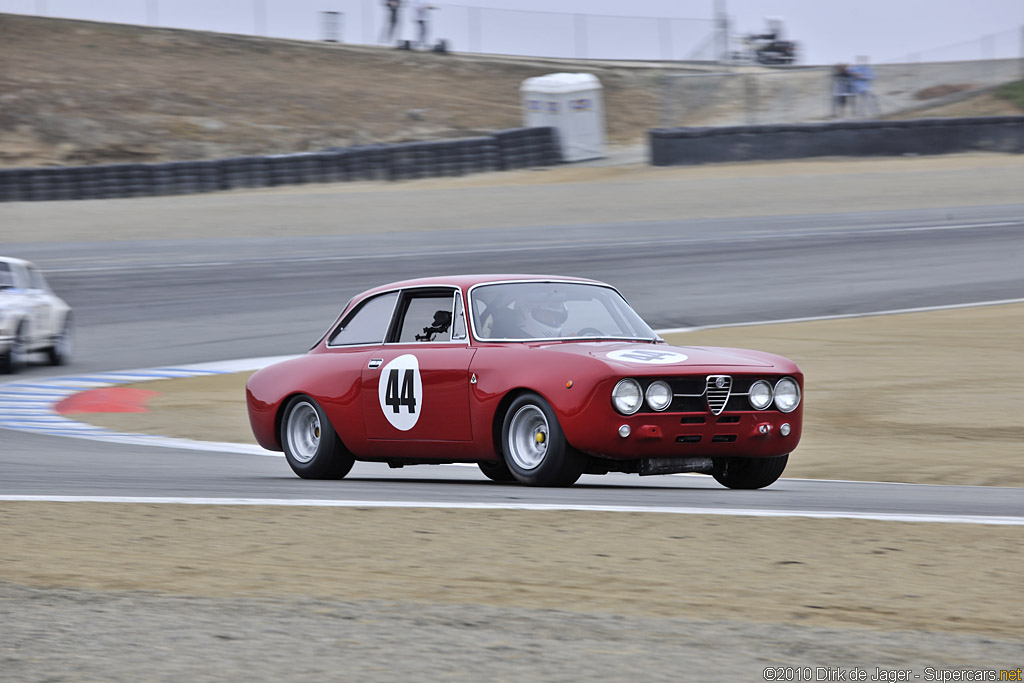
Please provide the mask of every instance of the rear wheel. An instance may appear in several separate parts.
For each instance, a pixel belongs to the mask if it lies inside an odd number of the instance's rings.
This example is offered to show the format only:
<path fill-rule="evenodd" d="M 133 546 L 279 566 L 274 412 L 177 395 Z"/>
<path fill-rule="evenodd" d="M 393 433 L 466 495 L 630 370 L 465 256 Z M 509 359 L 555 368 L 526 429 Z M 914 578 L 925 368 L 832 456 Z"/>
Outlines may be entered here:
<path fill-rule="evenodd" d="M 0 368 L 3 372 L 12 374 L 18 372 L 26 365 L 28 352 L 27 347 L 27 342 L 25 338 L 25 325 L 23 322 L 17 329 L 6 353 L 0 359 Z"/>
<path fill-rule="evenodd" d="M 314 400 L 306 396 L 298 396 L 289 403 L 282 421 L 282 442 L 286 458 L 293 471 L 300 477 L 308 479 L 339 479 L 348 474 L 354 463 L 354 456 L 343 444 L 323 411 Z"/>
<path fill-rule="evenodd" d="M 569 446 L 553 410 L 545 400 L 535 394 L 522 394 L 513 401 L 505 415 L 502 432 L 502 443 L 504 459 L 512 475 L 521 483 L 539 486 L 569 486 L 577 481 L 585 469 L 586 456 Z"/>
<path fill-rule="evenodd" d="M 56 366 L 64 365 L 68 363 L 72 354 L 74 346 L 73 332 L 71 315 L 69 314 L 65 319 L 61 331 L 55 339 L 53 345 L 47 351 L 50 364 Z"/>
<path fill-rule="evenodd" d="M 719 458 L 715 459 L 712 474 L 717 481 L 728 488 L 737 489 L 758 489 L 771 485 L 781 476 L 788 462 L 788 454 L 782 456 L 763 458 L 739 457 Z"/>

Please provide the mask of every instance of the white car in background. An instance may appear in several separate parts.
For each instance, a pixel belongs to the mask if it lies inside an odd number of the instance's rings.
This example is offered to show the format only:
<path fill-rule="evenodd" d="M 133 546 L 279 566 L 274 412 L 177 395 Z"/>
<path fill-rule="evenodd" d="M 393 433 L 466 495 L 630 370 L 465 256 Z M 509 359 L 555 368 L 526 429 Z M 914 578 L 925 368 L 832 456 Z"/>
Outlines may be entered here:
<path fill-rule="evenodd" d="M 44 352 L 52 365 L 61 365 L 67 363 L 73 350 L 72 315 L 70 307 L 53 293 L 40 271 L 31 263 L 21 259 L 0 257 L 0 372 L 14 373 L 20 370 L 26 363 L 30 353 Z"/>

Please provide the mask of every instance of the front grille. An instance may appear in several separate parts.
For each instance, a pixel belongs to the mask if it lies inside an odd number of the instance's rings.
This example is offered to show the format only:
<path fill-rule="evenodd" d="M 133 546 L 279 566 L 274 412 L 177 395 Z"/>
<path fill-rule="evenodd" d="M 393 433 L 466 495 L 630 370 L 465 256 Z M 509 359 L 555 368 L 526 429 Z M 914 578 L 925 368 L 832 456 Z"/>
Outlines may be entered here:
<path fill-rule="evenodd" d="M 732 385 L 732 377 L 724 375 L 709 375 L 706 381 L 706 391 L 708 407 L 714 415 L 718 415 L 722 413 L 725 408 L 730 396 Z"/>

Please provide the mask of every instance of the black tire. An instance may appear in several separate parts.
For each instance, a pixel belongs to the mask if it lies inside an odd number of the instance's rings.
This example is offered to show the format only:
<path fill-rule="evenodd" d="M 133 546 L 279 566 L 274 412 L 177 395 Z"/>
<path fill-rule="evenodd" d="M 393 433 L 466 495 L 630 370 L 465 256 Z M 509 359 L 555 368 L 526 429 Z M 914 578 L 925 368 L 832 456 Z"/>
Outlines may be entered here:
<path fill-rule="evenodd" d="M 585 470 L 586 456 L 569 446 L 553 410 L 545 400 L 536 394 L 528 393 L 517 397 L 509 407 L 504 418 L 501 441 L 504 460 L 510 472 L 521 483 L 535 486 L 558 487 L 570 486 L 577 481 Z"/>
<path fill-rule="evenodd" d="M 788 454 L 782 456 L 763 458 L 740 457 L 720 458 L 715 459 L 712 473 L 714 478 L 721 484 L 731 489 L 756 489 L 763 488 L 772 484 L 781 476 L 788 462 Z"/>
<path fill-rule="evenodd" d="M 48 360 L 51 365 L 56 366 L 66 365 L 69 361 L 74 348 L 73 335 L 72 317 L 69 313 L 65 319 L 58 337 L 54 339 L 54 343 L 47 351 Z"/>
<path fill-rule="evenodd" d="M 502 458 L 496 461 L 477 462 L 478 466 L 482 473 L 490 480 L 501 483 L 514 482 L 515 478 Z"/>
<path fill-rule="evenodd" d="M 8 349 L 0 358 L 0 371 L 7 374 L 13 374 L 24 368 L 27 363 L 28 348 L 25 338 L 25 324 L 21 323 L 18 327 Z"/>
<path fill-rule="evenodd" d="M 307 396 L 299 396 L 292 399 L 286 407 L 281 424 L 281 442 L 289 465 L 298 476 L 305 479 L 340 479 L 347 475 L 354 463 L 354 456 L 343 444 L 327 417 L 316 401 Z"/>

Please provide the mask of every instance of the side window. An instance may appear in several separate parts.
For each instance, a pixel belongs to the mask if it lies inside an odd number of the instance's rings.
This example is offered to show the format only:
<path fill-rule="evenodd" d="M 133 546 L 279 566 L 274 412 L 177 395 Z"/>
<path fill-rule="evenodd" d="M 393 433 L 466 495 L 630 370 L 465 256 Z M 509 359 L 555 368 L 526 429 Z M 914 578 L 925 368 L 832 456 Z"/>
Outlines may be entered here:
<path fill-rule="evenodd" d="M 49 288 L 42 274 L 35 268 L 29 267 L 27 270 L 29 278 L 29 286 L 31 289 L 35 289 L 43 291 L 49 291 Z"/>
<path fill-rule="evenodd" d="M 453 300 L 451 293 L 443 295 L 435 295 L 410 298 L 400 330 L 399 343 L 430 342 L 442 342 L 451 341 L 452 335 L 451 331 L 453 318 L 452 314 Z"/>
<path fill-rule="evenodd" d="M 0 262 L 0 289 L 9 288 L 14 287 L 14 278 L 8 263 Z"/>
<path fill-rule="evenodd" d="M 467 339 L 467 324 L 465 311 L 461 292 L 456 292 L 455 297 L 455 308 L 454 317 L 452 325 L 452 340 L 463 340 Z"/>
<path fill-rule="evenodd" d="M 349 345 L 383 343 L 391 320 L 398 294 L 394 292 L 378 296 L 363 303 L 354 313 L 350 315 L 334 333 L 329 340 L 329 345 Z"/>

